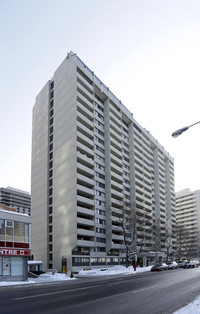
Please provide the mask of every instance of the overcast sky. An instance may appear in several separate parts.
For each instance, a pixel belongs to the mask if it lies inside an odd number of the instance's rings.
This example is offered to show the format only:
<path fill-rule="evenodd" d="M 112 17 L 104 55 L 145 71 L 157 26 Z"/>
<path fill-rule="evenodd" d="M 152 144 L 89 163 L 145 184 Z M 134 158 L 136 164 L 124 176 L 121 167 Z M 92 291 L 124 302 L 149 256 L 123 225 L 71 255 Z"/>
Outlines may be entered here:
<path fill-rule="evenodd" d="M 133 114 L 134 118 L 155 137 L 174 159 L 175 169 L 175 191 L 187 188 L 200 189 L 200 124 L 191 128 L 175 140 L 170 134 L 177 129 L 191 124 L 200 120 L 200 0 L 194 0 L 54 0 L 0 0 L 0 86 L 1 96 L 0 103 L 1 107 L 0 118 L 0 143 L 1 147 L 0 162 L 0 188 L 9 186 L 30 192 L 31 188 L 31 151 L 32 109 L 37 95 L 47 81 L 52 78 L 54 72 L 66 56 L 72 49 L 88 66 L 111 90 Z"/>

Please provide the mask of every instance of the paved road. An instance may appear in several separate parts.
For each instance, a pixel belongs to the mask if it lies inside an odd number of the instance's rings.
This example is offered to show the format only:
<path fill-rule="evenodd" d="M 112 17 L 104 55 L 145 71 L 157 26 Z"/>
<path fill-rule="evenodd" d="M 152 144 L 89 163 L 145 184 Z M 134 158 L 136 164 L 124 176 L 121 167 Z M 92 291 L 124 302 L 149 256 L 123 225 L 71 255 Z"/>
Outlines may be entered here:
<path fill-rule="evenodd" d="M 163 314 L 172 313 L 182 306 L 192 301 L 196 296 L 200 295 L 200 268 L 190 269 L 185 270 L 181 269 L 156 273 L 150 273 L 152 272 L 131 275 L 99 278 L 81 279 L 66 282 L 29 286 L 9 287 L 0 289 L 0 313 L 30 314 L 34 313 L 43 314 L 103 314 L 135 314 Z"/>

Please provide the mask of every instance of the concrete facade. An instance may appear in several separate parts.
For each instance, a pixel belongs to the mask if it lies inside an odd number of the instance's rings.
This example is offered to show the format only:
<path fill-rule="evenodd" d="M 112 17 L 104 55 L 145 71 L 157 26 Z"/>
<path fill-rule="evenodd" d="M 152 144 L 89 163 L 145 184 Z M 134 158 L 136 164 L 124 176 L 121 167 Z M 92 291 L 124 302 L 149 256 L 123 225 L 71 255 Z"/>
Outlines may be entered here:
<path fill-rule="evenodd" d="M 60 271 L 62 257 L 67 255 L 67 268 L 72 270 L 82 267 L 95 267 L 99 265 L 110 265 L 124 263 L 125 257 L 123 237 L 119 221 L 119 217 L 122 211 L 122 206 L 126 206 L 130 216 L 133 211 L 137 211 L 138 216 L 142 217 L 143 225 L 137 232 L 138 244 L 141 244 L 145 232 L 145 247 L 141 256 L 145 255 L 149 260 L 155 258 L 155 234 L 152 227 L 157 221 L 162 234 L 166 231 L 166 227 L 174 230 L 175 226 L 174 164 L 173 159 L 149 132 L 139 125 L 132 114 L 88 67 L 75 54 L 71 52 L 55 72 L 53 78 L 44 87 L 37 97 L 33 112 L 32 155 L 32 184 L 31 188 L 32 202 L 32 247 L 34 258 L 44 261 L 44 268 L 56 268 Z M 166 254 L 165 240 L 160 239 L 159 257 L 164 258 Z M 173 237 L 173 249 L 176 241 Z"/>
<path fill-rule="evenodd" d="M 183 258 L 188 259 L 196 259 L 200 257 L 200 246 L 199 242 L 200 238 L 200 190 L 191 191 L 190 189 L 184 189 L 176 193 L 176 212 L 177 230 L 178 246 L 177 250 L 178 258 L 183 259 Z"/>

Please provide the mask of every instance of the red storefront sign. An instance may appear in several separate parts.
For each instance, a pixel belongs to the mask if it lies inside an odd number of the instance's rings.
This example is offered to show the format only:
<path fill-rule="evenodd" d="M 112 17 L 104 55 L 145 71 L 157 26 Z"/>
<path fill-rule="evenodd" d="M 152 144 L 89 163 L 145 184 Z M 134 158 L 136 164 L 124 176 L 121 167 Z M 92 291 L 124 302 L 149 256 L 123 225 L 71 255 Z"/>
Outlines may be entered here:
<path fill-rule="evenodd" d="M 5 255 L 8 256 L 30 256 L 31 251 L 29 250 L 31 249 L 17 249 L 5 248 L 1 248 L 0 246 L 0 256 L 4 255 L 5 257 Z"/>

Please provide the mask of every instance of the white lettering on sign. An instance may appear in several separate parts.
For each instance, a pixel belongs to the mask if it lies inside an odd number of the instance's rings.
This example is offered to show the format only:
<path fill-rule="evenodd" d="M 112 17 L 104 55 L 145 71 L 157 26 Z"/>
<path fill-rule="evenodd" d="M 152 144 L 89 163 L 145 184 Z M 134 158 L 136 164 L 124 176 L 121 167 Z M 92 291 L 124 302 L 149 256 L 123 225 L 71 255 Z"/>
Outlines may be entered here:
<path fill-rule="evenodd" d="M 14 249 L 0 248 L 0 255 L 4 255 L 19 256 L 30 256 L 30 250 L 28 249 Z"/>

